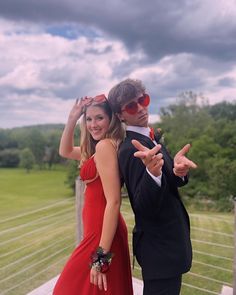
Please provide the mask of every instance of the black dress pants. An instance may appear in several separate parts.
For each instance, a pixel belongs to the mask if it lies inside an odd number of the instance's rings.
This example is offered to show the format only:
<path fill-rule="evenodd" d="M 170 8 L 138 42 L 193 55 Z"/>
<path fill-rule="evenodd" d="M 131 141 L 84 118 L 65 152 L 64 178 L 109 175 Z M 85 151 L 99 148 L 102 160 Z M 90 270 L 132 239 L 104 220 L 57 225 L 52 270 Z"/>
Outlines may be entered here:
<path fill-rule="evenodd" d="M 145 280 L 144 281 L 144 288 L 143 295 L 179 295 L 180 293 L 182 279 L 182 275 L 176 277 L 165 279 Z"/>

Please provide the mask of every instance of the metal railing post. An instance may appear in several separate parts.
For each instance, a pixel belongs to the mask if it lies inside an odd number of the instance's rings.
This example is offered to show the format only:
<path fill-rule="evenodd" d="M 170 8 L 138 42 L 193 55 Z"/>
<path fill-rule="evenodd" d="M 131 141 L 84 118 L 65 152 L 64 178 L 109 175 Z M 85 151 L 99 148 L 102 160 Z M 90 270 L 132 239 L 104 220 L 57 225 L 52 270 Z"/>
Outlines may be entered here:
<path fill-rule="evenodd" d="M 84 201 L 84 195 L 85 185 L 83 181 L 78 177 L 77 176 L 76 183 L 76 244 L 78 245 L 82 239 L 83 237 L 83 227 L 82 216 L 82 212 Z"/>

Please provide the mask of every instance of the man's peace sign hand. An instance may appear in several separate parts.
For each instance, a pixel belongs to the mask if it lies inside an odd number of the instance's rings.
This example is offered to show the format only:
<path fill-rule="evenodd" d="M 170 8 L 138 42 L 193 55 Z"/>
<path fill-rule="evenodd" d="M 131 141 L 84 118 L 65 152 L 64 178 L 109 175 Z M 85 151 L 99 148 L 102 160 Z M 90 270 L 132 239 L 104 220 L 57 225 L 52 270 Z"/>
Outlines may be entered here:
<path fill-rule="evenodd" d="M 161 145 L 157 145 L 151 149 L 148 148 L 143 145 L 138 141 L 136 140 L 132 140 L 132 143 L 138 151 L 134 153 L 134 156 L 141 159 L 142 161 L 149 171 L 149 172 L 155 176 L 160 176 L 162 173 L 162 167 L 164 163 L 163 156 L 161 153 L 158 153 L 161 147 Z"/>
<path fill-rule="evenodd" d="M 196 169 L 197 167 L 197 165 L 192 161 L 188 159 L 185 155 L 190 149 L 191 145 L 189 144 L 187 144 L 175 155 L 174 160 L 174 166 L 173 171 L 175 175 L 181 177 L 186 176 L 190 169 Z"/>

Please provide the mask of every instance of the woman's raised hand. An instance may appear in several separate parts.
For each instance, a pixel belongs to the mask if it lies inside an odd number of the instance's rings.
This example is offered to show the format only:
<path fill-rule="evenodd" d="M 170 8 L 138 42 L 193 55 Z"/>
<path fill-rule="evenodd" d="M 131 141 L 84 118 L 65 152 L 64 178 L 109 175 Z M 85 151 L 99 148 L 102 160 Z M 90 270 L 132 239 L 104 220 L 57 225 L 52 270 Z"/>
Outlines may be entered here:
<path fill-rule="evenodd" d="M 78 98 L 77 98 L 75 103 L 72 108 L 69 115 L 69 119 L 75 121 L 77 121 L 81 116 L 84 112 L 85 110 L 85 106 L 91 103 L 92 98 L 90 97 L 84 96 L 86 97 Z"/>

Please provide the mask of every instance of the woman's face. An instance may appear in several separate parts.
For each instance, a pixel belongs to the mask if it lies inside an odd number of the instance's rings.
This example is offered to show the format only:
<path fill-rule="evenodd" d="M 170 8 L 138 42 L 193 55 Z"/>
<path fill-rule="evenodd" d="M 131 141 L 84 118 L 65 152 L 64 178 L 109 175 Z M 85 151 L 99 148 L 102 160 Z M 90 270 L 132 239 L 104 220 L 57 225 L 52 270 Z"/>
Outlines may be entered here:
<path fill-rule="evenodd" d="M 92 105 L 87 108 L 86 113 L 86 125 L 88 132 L 92 135 L 93 139 L 97 141 L 102 139 L 106 137 L 105 136 L 109 127 L 110 121 L 109 117 L 101 107 Z"/>

